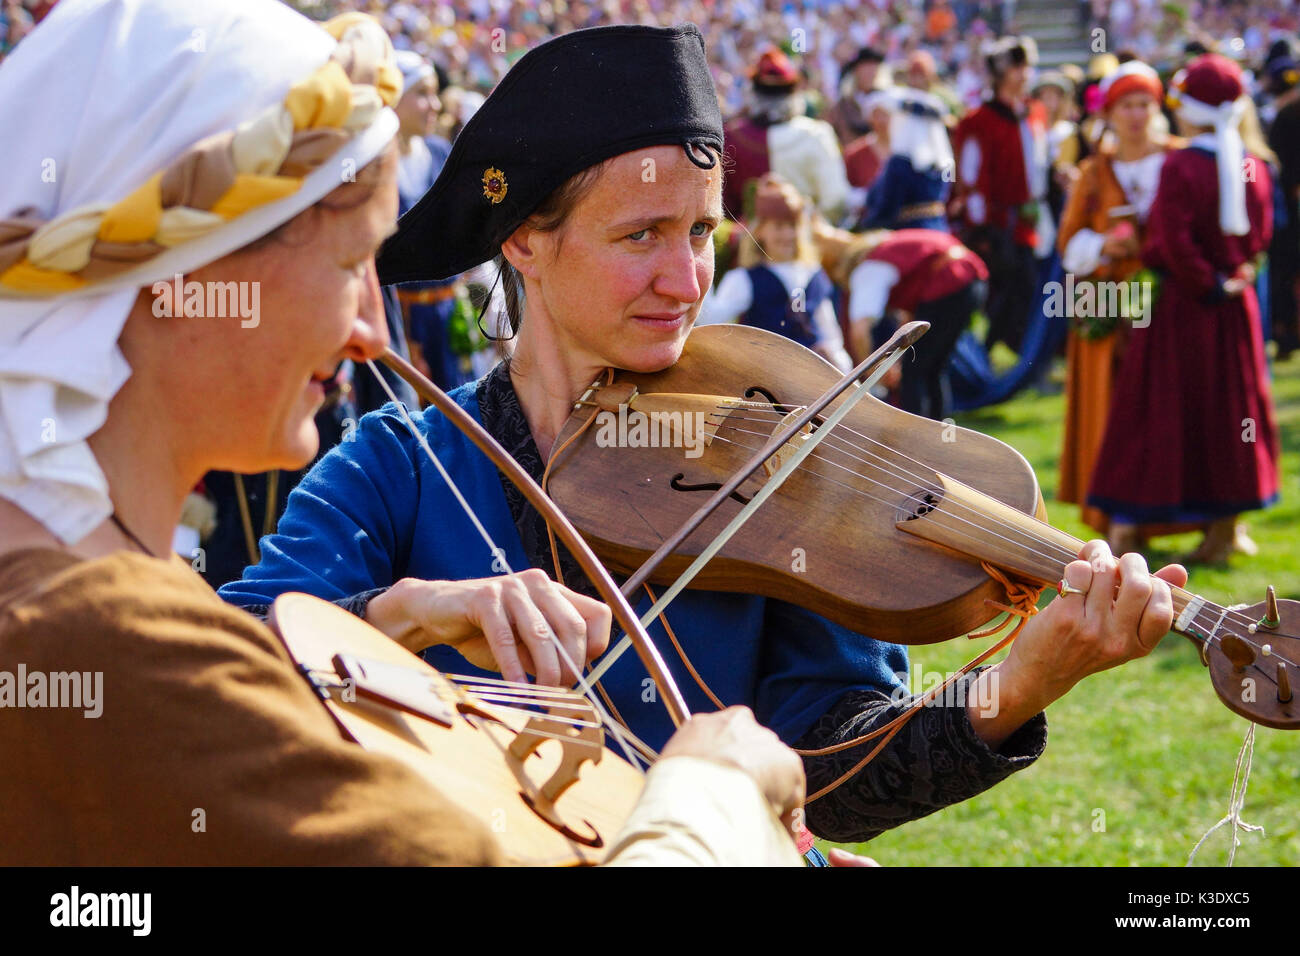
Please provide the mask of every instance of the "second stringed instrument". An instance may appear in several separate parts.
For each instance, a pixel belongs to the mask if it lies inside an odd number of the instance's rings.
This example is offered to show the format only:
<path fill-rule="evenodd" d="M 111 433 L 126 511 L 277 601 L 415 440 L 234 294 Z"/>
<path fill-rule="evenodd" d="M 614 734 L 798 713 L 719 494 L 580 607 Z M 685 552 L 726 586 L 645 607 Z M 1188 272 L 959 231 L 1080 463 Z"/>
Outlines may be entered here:
<path fill-rule="evenodd" d="M 458 678 L 442 674 L 368 624 L 327 601 L 292 592 L 276 599 L 268 621 L 335 721 L 343 735 L 369 750 L 393 757 L 422 775 L 432 787 L 500 835 L 499 843 L 508 862 L 525 865 L 566 865 L 599 863 L 634 806 L 645 781 L 640 772 L 604 746 L 604 732 L 590 702 L 574 691 L 476 678 Z"/>
<path fill-rule="evenodd" d="M 988 603 L 1005 600 L 1003 585 L 983 568 L 986 563 L 1037 587 L 1055 585 L 1084 543 L 1048 525 L 1037 479 L 1025 458 L 1002 441 L 965 429 L 912 415 L 869 397 L 854 407 L 697 575 L 692 587 L 766 595 L 806 607 L 855 631 L 900 644 L 923 644 L 955 638 L 985 624 L 999 613 Z M 609 382 L 595 382 L 558 437 L 547 489 L 605 563 L 618 572 L 631 575 L 740 470 L 771 444 L 766 460 L 653 573 L 649 580 L 669 584 L 826 420 L 843 398 L 798 428 L 801 411 L 841 380 L 840 374 L 816 354 L 783 337 L 746 326 L 705 326 L 691 332 L 679 362 L 660 373 L 617 372 Z M 1300 604 L 1274 598 L 1250 608 L 1226 608 L 1180 588 L 1174 588 L 1175 630 L 1197 643 L 1216 690 L 1228 708 L 1264 726 L 1300 728 L 1300 706 L 1290 689 L 1300 655 Z"/>

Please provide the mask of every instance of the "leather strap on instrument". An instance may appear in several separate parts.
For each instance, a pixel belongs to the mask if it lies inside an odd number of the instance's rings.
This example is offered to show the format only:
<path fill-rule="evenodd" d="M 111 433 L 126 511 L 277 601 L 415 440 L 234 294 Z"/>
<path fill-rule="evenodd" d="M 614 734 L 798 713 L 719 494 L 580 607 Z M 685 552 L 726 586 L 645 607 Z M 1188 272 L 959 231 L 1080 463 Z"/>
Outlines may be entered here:
<path fill-rule="evenodd" d="M 1037 613 L 1037 601 L 1043 589 L 1011 578 L 987 562 L 981 562 L 982 568 L 1005 588 L 1010 604 L 988 601 L 987 604 L 1007 613 L 1010 617 L 987 628 L 967 635 L 972 640 L 990 636 L 1002 628 L 1014 617 L 1016 622 L 1009 633 L 994 645 L 982 652 L 935 688 L 915 699 L 906 710 L 883 726 L 852 740 L 813 750 L 795 750 L 802 756 L 820 756 L 838 752 L 855 747 L 885 734 L 883 739 L 862 759 L 836 780 L 807 797 L 805 806 L 833 791 L 857 774 L 881 752 L 886 745 L 919 710 L 941 695 L 960 678 L 1008 646 L 1017 637 L 1029 618 Z"/>

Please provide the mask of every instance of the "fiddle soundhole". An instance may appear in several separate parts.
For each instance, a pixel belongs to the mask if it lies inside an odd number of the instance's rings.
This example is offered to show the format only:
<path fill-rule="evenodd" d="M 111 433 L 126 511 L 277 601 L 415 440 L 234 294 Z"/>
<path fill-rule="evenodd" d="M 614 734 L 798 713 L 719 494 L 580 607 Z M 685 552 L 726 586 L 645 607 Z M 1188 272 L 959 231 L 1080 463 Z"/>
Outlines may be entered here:
<path fill-rule="evenodd" d="M 907 497 L 905 506 L 896 517 L 899 522 L 910 521 L 925 517 L 938 508 L 942 501 L 942 497 L 934 491 L 925 489 L 917 489 Z"/>
<path fill-rule="evenodd" d="M 679 472 L 670 480 L 670 487 L 674 490 L 684 492 L 712 492 L 721 489 L 723 483 L 715 482 L 689 483 L 684 481 L 685 475 Z M 732 492 L 729 497 L 743 504 L 749 504 L 750 497 L 737 492 Z"/>

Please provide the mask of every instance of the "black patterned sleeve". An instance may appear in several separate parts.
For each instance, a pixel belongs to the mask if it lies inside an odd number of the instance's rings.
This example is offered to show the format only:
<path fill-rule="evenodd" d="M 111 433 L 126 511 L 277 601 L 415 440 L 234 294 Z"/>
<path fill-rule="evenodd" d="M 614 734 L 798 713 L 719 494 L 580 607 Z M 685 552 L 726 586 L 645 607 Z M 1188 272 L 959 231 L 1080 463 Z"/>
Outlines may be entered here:
<path fill-rule="evenodd" d="M 335 599 L 331 602 L 365 621 L 369 602 L 387 591 L 389 587 L 379 587 L 342 598 Z M 268 618 L 271 609 L 271 605 L 249 605 L 241 609 L 263 621 Z"/>
<path fill-rule="evenodd" d="M 1045 714 L 1040 713 L 1023 725 L 995 752 L 975 734 L 966 711 L 967 692 L 979 670 L 959 678 L 940 705 L 925 705 L 868 765 L 835 790 L 807 805 L 807 825 L 815 835 L 837 843 L 866 842 L 888 829 L 932 813 L 980 793 L 1036 760 L 1046 747 L 1047 729 Z M 845 695 L 795 745 L 799 750 L 816 750 L 859 737 L 898 716 L 915 697 L 894 700 L 877 691 L 853 691 Z M 810 795 L 845 774 L 878 743 L 879 738 L 834 754 L 804 758 Z"/>

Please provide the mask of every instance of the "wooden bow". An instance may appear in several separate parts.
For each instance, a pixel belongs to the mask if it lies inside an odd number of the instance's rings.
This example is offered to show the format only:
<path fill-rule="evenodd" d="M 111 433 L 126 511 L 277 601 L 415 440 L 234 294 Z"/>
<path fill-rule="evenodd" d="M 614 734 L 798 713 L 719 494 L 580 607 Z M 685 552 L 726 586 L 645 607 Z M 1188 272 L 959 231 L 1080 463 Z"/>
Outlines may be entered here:
<path fill-rule="evenodd" d="M 569 521 L 531 477 L 488 432 L 442 390 L 402 357 L 388 349 L 380 359 L 411 385 L 421 397 L 432 404 L 466 435 L 520 490 L 567 546 L 611 610 L 615 619 L 626 632 L 648 673 L 655 682 L 665 706 L 675 726 L 679 726 L 691 716 L 686 702 L 662 657 L 626 598 L 602 564 Z"/>

